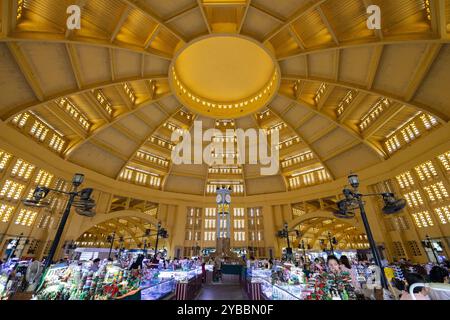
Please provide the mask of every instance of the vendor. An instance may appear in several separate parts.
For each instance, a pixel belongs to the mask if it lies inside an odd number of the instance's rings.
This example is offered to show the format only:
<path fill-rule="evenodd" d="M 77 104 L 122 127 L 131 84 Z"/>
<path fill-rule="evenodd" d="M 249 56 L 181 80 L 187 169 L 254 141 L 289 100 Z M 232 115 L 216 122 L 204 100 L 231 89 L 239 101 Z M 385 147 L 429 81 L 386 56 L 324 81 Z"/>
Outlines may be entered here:
<path fill-rule="evenodd" d="M 97 272 L 99 269 L 99 265 L 101 260 L 98 258 L 96 258 L 93 262 L 89 270 L 89 271 L 93 272 Z"/>

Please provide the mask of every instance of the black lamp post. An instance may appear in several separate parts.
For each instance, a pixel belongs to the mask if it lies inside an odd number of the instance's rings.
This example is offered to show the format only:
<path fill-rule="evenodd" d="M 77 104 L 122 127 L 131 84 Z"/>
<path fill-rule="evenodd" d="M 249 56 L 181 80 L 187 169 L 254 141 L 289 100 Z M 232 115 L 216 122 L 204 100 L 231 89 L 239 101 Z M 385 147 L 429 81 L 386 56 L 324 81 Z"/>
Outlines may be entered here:
<path fill-rule="evenodd" d="M 156 259 L 158 252 L 159 237 L 166 238 L 168 238 L 168 233 L 166 229 L 162 228 L 161 222 L 158 222 L 157 229 L 156 239 L 155 248 L 155 254 L 154 258 Z"/>
<path fill-rule="evenodd" d="M 21 233 L 19 237 L 15 240 L 17 242 L 15 242 L 7 259 L 8 260 L 14 257 L 15 251 L 17 250 L 17 246 L 18 247 L 23 236 L 23 233 Z"/>
<path fill-rule="evenodd" d="M 330 232 L 328 232 L 328 239 L 330 244 L 331 254 L 334 255 L 334 246 L 332 245 L 336 245 L 338 243 L 336 238 L 332 236 Z"/>
<path fill-rule="evenodd" d="M 439 263 L 438 257 L 435 250 L 435 249 L 433 245 L 430 237 L 428 236 L 430 235 L 426 235 L 426 238 L 428 242 L 428 244 L 432 251 L 436 261 L 436 263 L 440 264 Z"/>
<path fill-rule="evenodd" d="M 147 257 L 147 239 L 151 234 L 151 229 L 146 229 L 143 238 L 144 236 L 143 247 L 143 252 L 145 257 Z"/>
<path fill-rule="evenodd" d="M 125 240 L 123 236 L 120 236 L 119 239 L 119 258 L 122 254 L 122 253 L 125 249 L 125 244 L 124 246 Z"/>
<path fill-rule="evenodd" d="M 286 256 L 287 259 L 292 258 L 292 249 L 290 245 L 289 232 L 287 223 L 285 223 L 283 229 L 277 232 L 277 237 L 282 238 L 286 238 L 287 243 Z"/>
<path fill-rule="evenodd" d="M 403 209 L 406 205 L 406 201 L 403 199 L 396 199 L 394 194 L 390 193 L 368 194 L 364 195 L 358 192 L 358 188 L 360 184 L 358 175 L 352 173 L 348 178 L 349 183 L 353 189 L 353 191 L 347 188 L 343 190 L 343 192 L 345 199 L 338 202 L 338 210 L 334 214 L 339 218 L 352 218 L 356 215 L 352 211 L 359 209 L 366 233 L 375 262 L 380 269 L 381 273 L 381 283 L 384 288 L 388 288 L 380 255 L 375 242 L 365 210 L 363 197 L 368 196 L 382 196 L 385 205 L 382 210 L 384 214 L 392 214 L 397 213 Z"/>
<path fill-rule="evenodd" d="M 51 192 L 62 194 L 69 196 L 69 199 L 59 225 L 49 252 L 44 265 L 44 270 L 48 268 L 51 264 L 58 248 L 64 229 L 71 211 L 72 206 L 76 207 L 76 212 L 80 215 L 88 217 L 96 216 L 93 210 L 95 207 L 95 201 L 91 197 L 93 189 L 84 189 L 79 192 L 77 191 L 79 186 L 84 182 L 84 174 L 75 174 L 72 180 L 73 191 L 67 192 L 61 190 L 51 189 L 46 187 L 38 186 L 35 190 L 31 199 L 23 200 L 24 205 L 34 207 L 47 207 L 51 203 L 43 201 L 48 195 Z"/>
<path fill-rule="evenodd" d="M 115 239 L 116 234 L 115 230 L 111 236 L 110 234 L 107 238 L 107 241 L 110 242 L 110 247 L 108 257 L 109 261 L 111 259 L 111 255 Z"/>
<path fill-rule="evenodd" d="M 302 239 L 300 247 L 302 249 L 303 253 L 304 262 L 306 265 L 307 261 L 306 254 L 306 249 L 304 240 Z"/>

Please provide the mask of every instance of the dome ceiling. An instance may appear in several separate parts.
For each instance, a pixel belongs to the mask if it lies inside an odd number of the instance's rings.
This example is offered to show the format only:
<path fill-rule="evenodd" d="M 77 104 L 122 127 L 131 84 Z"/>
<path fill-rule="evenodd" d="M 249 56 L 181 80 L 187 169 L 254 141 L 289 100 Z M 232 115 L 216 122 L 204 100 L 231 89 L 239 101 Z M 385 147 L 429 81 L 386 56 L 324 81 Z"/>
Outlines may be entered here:
<path fill-rule="evenodd" d="M 192 194 L 211 194 L 219 183 L 232 185 L 236 195 L 248 195 L 292 190 L 330 181 L 346 175 L 351 170 L 362 170 L 388 159 L 417 139 L 450 119 L 450 48 L 449 43 L 450 1 L 424 1 L 418 0 L 374 1 L 382 10 L 382 30 L 369 30 L 366 26 L 368 0 L 254 0 L 250 1 L 176 0 L 95 0 L 77 1 L 82 8 L 82 29 L 66 30 L 66 9 L 74 1 L 58 0 L 4 0 L 0 9 L 0 119 L 25 136 L 64 159 L 112 178 L 156 189 Z M 182 102 L 171 80 L 171 66 L 177 66 L 184 48 L 198 39 L 214 39 L 225 34 L 236 39 L 249 39 L 265 50 L 255 54 L 260 60 L 239 53 L 228 60 L 252 66 L 238 70 L 242 75 L 229 93 L 208 71 L 204 66 L 181 67 L 179 75 L 189 89 L 206 99 L 219 102 L 233 93 L 233 100 L 245 99 L 263 88 L 268 74 L 279 66 L 280 86 L 268 105 L 247 116 L 213 116 Z M 280 173 L 275 176 L 261 176 L 258 166 L 246 165 L 242 166 L 172 165 L 171 158 L 172 144 L 169 139 L 174 130 L 191 130 L 195 120 L 202 120 L 208 128 L 263 128 L 269 134 L 275 130 L 280 132 Z M 263 52 L 267 52 L 277 61 L 274 65 L 265 65 Z M 253 70 L 260 72 L 253 80 L 250 76 Z M 224 79 L 231 79 L 229 69 Z"/>

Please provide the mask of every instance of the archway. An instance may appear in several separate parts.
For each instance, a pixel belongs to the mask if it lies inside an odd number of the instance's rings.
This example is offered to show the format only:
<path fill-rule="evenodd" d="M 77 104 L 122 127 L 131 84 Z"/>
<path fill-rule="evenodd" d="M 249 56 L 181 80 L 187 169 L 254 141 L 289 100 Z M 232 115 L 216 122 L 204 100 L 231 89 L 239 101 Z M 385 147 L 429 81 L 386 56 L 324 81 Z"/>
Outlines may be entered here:
<path fill-rule="evenodd" d="M 156 235 L 155 230 L 158 224 L 158 220 L 146 214 L 130 210 L 125 210 L 112 213 L 101 215 L 91 219 L 83 225 L 75 238 L 78 246 L 85 247 L 108 247 L 112 244 L 108 240 L 108 236 L 115 234 L 113 247 L 123 246 L 125 248 L 141 248 L 146 240 L 148 246 L 155 243 L 156 239 Z M 147 229 L 152 229 L 151 236 L 145 236 Z"/>
<path fill-rule="evenodd" d="M 323 250 L 325 245 L 329 247 L 328 240 L 328 231 L 337 241 L 336 249 L 362 249 L 367 248 L 367 238 L 363 229 L 357 218 L 345 219 L 336 218 L 332 213 L 325 211 L 318 211 L 302 215 L 289 223 L 289 230 L 298 230 L 300 235 L 299 237 L 293 240 L 293 246 L 298 248 L 302 240 L 304 241 L 305 245 L 312 249 L 319 250 Z"/>

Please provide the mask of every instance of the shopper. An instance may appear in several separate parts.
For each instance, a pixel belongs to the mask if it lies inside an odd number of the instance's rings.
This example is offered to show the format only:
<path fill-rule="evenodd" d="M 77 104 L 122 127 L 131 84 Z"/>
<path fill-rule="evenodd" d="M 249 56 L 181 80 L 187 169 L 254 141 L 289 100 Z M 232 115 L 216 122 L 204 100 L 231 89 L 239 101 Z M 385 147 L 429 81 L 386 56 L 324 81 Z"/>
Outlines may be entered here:
<path fill-rule="evenodd" d="M 139 255 L 134 263 L 130 266 L 130 270 L 135 270 L 142 269 L 142 263 L 144 259 L 144 255 Z"/>
<path fill-rule="evenodd" d="M 349 260 L 347 256 L 343 255 L 342 255 L 339 261 L 340 263 L 340 268 L 342 272 L 345 272 L 349 274 L 351 278 L 353 287 L 356 289 L 360 289 L 360 285 L 357 278 L 357 272 L 355 268 L 351 265 Z"/>
<path fill-rule="evenodd" d="M 401 299 L 402 296 L 406 294 L 407 294 L 406 289 L 406 283 L 400 279 L 396 278 L 395 277 L 392 281 L 392 284 L 394 291 L 393 293 L 397 296 L 398 299 Z"/>
<path fill-rule="evenodd" d="M 318 258 L 317 257 L 314 261 L 313 271 L 316 272 L 322 272 L 324 268 L 323 267 L 321 263 L 321 260 Z"/>
<path fill-rule="evenodd" d="M 93 262 L 89 270 L 89 271 L 96 272 L 99 270 L 99 265 L 101 260 L 98 258 L 96 258 Z"/>
<path fill-rule="evenodd" d="M 439 266 L 435 266 L 431 269 L 430 274 L 430 282 L 434 283 L 438 283 L 449 284 L 449 274 L 447 270 Z"/>
<path fill-rule="evenodd" d="M 448 270 L 439 266 L 434 266 L 430 272 L 430 282 L 433 283 L 433 290 L 431 290 L 429 295 L 431 300 L 450 300 L 450 293 L 449 274 Z M 437 290 L 439 289 L 445 289 L 443 290 Z"/>
<path fill-rule="evenodd" d="M 327 266 L 329 273 L 332 273 L 336 275 L 341 273 L 341 270 L 338 258 L 336 256 L 332 255 L 329 255 L 327 259 Z"/>
<path fill-rule="evenodd" d="M 202 271 L 202 283 L 206 283 L 207 276 L 206 269 L 206 263 L 204 262 L 203 261 L 201 265 Z"/>
<path fill-rule="evenodd" d="M 425 279 L 420 274 L 414 273 L 407 273 L 405 277 L 407 283 L 406 292 L 403 293 L 400 300 L 414 300 L 409 291 L 410 291 L 411 286 L 417 283 L 425 283 Z M 416 301 L 417 300 L 430 300 L 430 298 L 428 294 L 428 290 L 424 287 L 416 287 L 413 292 Z"/>

